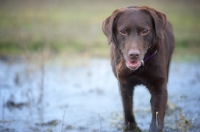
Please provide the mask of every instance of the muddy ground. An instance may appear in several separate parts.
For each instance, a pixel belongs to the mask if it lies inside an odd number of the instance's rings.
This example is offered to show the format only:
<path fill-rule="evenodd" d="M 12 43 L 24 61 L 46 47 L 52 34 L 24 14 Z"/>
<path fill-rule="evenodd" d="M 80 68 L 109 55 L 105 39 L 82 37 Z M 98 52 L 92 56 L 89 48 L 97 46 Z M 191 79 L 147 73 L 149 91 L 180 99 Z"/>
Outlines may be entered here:
<path fill-rule="evenodd" d="M 109 60 L 105 59 L 99 59 L 95 58 L 87 61 L 83 61 L 73 65 L 64 65 L 59 61 L 52 62 L 44 65 L 40 65 L 20 60 L 13 62 L 0 61 L 0 131 L 3 132 L 85 132 L 123 132 L 123 114 L 121 100 L 119 93 L 117 81 L 112 73 Z M 168 87 L 169 98 L 168 101 L 168 107 L 165 120 L 165 132 L 200 132 L 200 63 L 173 62 L 171 66 Z M 147 89 L 143 86 L 137 86 L 134 96 L 134 110 L 138 126 L 144 131 L 148 131 L 151 118 L 150 109 L 150 95 Z"/>

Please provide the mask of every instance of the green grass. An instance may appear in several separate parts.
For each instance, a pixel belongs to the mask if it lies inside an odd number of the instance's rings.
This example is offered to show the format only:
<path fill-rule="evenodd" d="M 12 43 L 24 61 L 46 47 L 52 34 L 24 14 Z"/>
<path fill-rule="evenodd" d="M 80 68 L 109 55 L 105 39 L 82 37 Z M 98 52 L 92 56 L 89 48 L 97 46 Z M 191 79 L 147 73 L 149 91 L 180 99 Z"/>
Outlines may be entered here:
<path fill-rule="evenodd" d="M 85 54 L 95 56 L 100 56 L 109 57 L 109 47 L 107 44 L 107 39 L 103 33 L 101 27 L 102 21 L 114 11 L 115 9 L 132 5 L 145 5 L 150 6 L 167 14 L 169 21 L 173 24 L 176 40 L 176 48 L 174 56 L 174 60 L 184 60 L 186 55 L 189 60 L 193 60 L 193 57 L 200 61 L 200 7 L 199 9 L 200 1 L 194 1 L 191 2 L 187 1 L 161 1 L 155 0 L 151 1 L 127 0 L 122 1 L 88 0 L 80 1 L 82 0 L 66 1 L 62 0 L 56 1 L 52 0 L 44 1 L 37 0 L 31 1 L 20 0 L 16 1 L 7 0 L 5 1 L 0 1 L 0 54 L 12 54 L 16 55 L 23 53 L 25 49 L 27 53 L 38 52 L 44 49 L 46 49 L 53 53 L 80 54 Z"/>

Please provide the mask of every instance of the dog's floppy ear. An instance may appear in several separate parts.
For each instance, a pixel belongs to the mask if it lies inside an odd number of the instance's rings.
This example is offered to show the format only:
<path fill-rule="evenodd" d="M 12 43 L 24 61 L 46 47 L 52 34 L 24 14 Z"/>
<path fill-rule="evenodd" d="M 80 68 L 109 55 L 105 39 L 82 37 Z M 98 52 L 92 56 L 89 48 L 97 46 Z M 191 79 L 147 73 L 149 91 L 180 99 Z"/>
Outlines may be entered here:
<path fill-rule="evenodd" d="M 167 19 L 165 14 L 156 10 L 155 9 L 144 6 L 145 7 L 141 7 L 144 9 L 148 12 L 149 12 L 151 16 L 153 19 L 155 29 L 156 41 L 158 41 L 157 39 L 161 38 L 162 36 L 162 32 L 166 26 Z"/>
<path fill-rule="evenodd" d="M 103 21 L 102 25 L 102 29 L 104 33 L 107 37 L 108 39 L 108 41 L 109 45 L 112 41 L 113 31 L 113 24 L 115 20 L 115 19 L 118 15 L 118 14 L 124 10 L 123 8 L 121 9 L 115 10 L 112 14 L 112 15 L 108 17 Z"/>

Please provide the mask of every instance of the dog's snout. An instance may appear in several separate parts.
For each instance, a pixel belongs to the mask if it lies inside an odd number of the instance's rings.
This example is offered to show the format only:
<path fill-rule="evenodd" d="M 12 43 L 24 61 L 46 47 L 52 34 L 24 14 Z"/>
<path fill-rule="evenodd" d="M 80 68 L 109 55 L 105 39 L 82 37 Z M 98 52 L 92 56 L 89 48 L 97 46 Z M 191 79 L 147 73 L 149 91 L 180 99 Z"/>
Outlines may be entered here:
<path fill-rule="evenodd" d="M 137 50 L 130 50 L 128 54 L 129 59 L 133 61 L 138 59 L 140 54 L 141 53 Z"/>

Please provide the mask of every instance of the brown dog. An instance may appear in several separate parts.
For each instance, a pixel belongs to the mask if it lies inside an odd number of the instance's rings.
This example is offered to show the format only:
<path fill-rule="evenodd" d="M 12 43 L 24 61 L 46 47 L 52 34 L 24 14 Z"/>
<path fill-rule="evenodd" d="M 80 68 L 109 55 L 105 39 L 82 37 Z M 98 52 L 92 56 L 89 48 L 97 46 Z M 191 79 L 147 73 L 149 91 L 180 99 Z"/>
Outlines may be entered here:
<path fill-rule="evenodd" d="M 143 84 L 147 87 L 150 92 L 151 96 L 151 101 L 150 99 L 152 114 L 152 118 L 149 131 L 154 132 L 163 131 L 165 110 L 168 96 L 167 89 L 168 73 L 171 56 L 173 52 L 174 46 L 174 37 L 172 27 L 170 23 L 168 22 L 165 14 L 155 10 L 155 9 L 144 6 L 145 7 L 130 7 L 119 9 L 114 11 L 112 15 L 105 19 L 102 26 L 104 34 L 107 36 L 109 44 L 111 42 L 111 63 L 113 71 L 119 82 L 119 85 L 123 102 L 124 116 L 126 125 L 132 126 L 137 126 L 134 117 L 132 110 L 132 102 L 134 86 L 139 84 Z"/>

